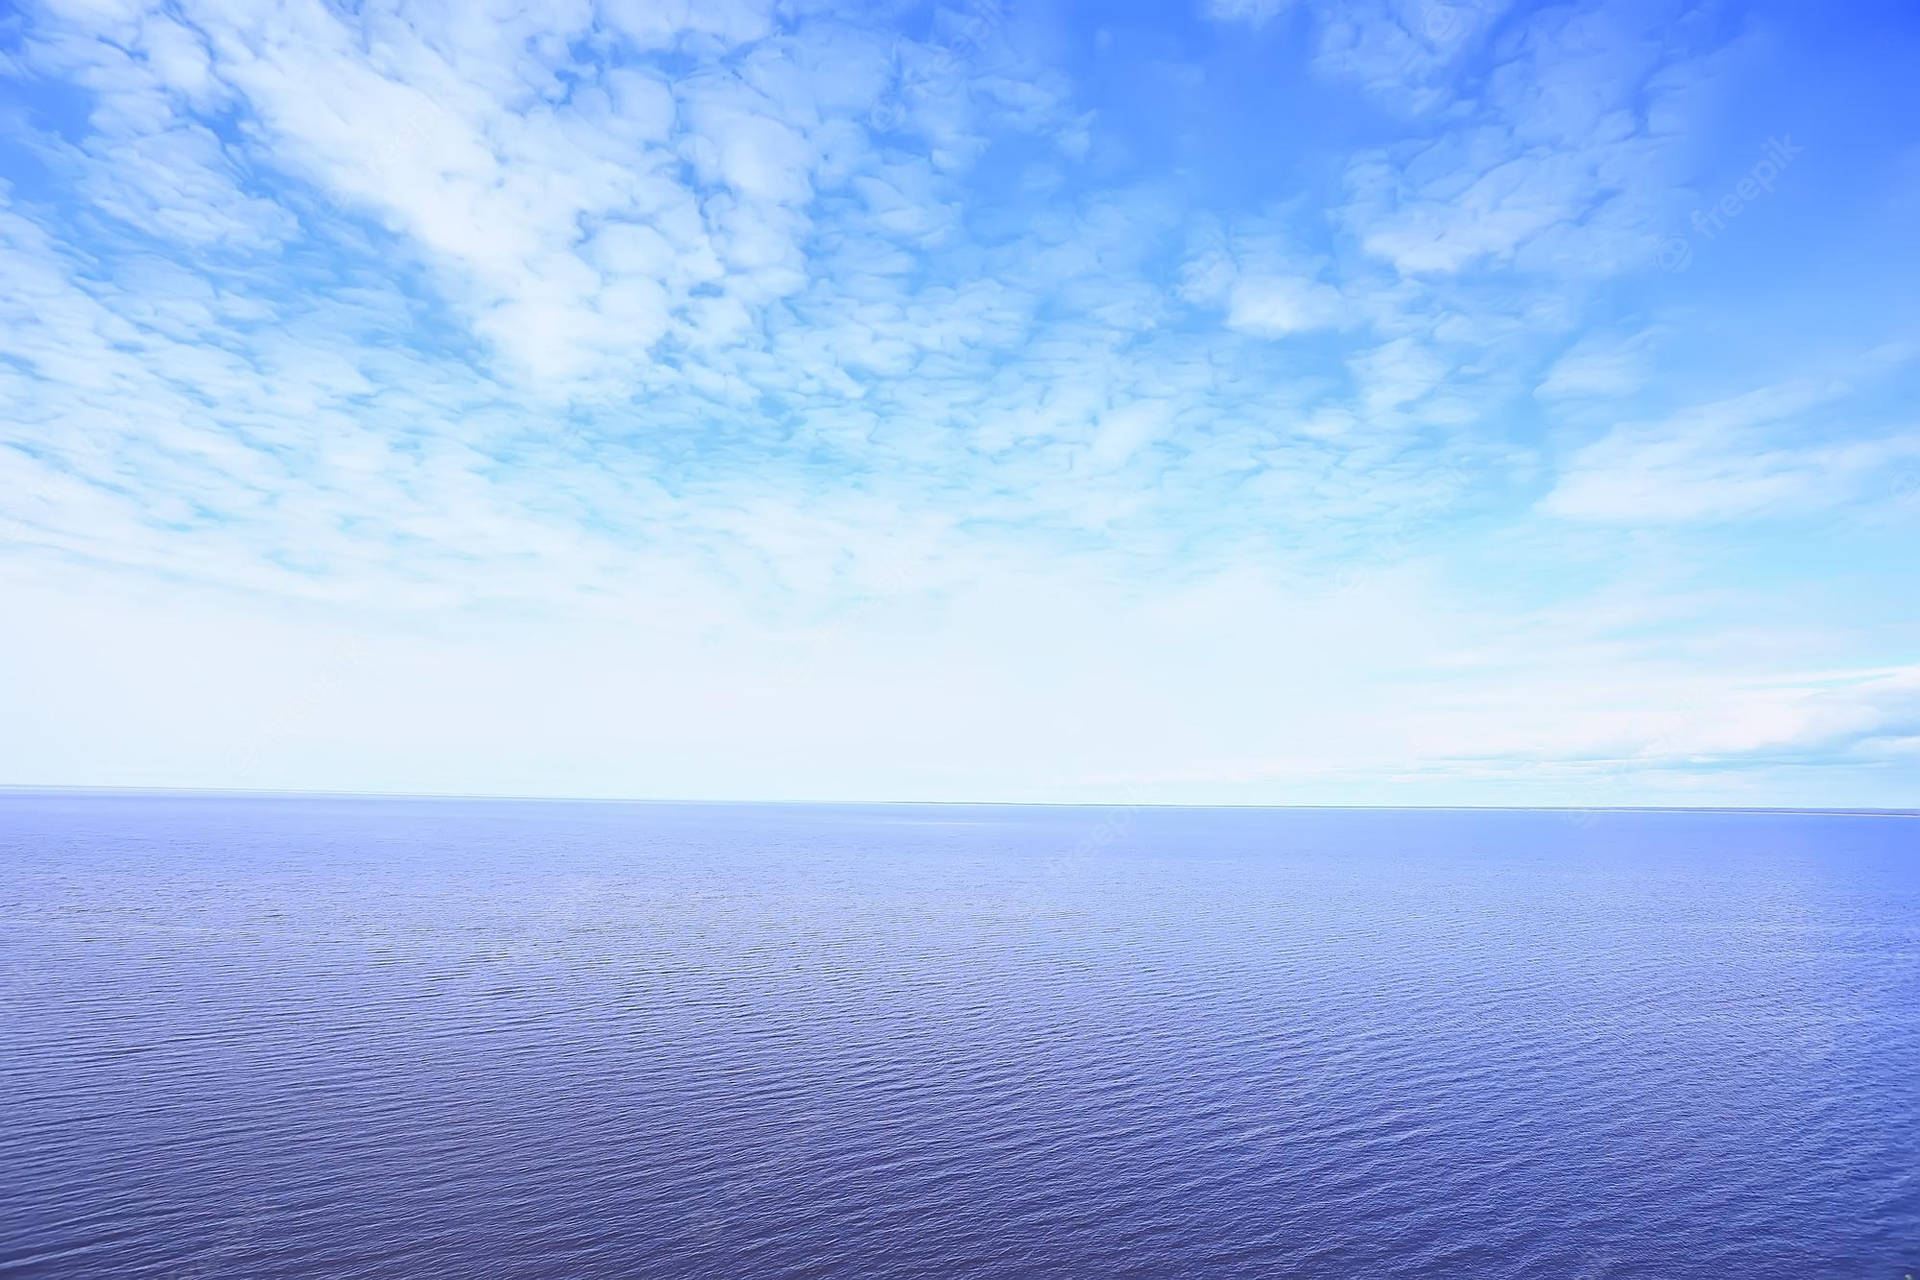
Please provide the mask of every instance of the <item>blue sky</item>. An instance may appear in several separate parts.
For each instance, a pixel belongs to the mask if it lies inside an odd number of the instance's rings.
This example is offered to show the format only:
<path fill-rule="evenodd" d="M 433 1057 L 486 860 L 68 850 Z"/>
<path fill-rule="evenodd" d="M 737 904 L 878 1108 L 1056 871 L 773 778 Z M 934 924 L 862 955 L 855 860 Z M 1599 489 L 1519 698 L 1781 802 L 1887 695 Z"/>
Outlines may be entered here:
<path fill-rule="evenodd" d="M 1910 5 L 1220 0 L 1152 4 L 368 3 L 29 1 L 0 19 L 0 781 L 663 797 L 1209 802 L 1920 805 L 1920 302 L 1920 18 Z"/>

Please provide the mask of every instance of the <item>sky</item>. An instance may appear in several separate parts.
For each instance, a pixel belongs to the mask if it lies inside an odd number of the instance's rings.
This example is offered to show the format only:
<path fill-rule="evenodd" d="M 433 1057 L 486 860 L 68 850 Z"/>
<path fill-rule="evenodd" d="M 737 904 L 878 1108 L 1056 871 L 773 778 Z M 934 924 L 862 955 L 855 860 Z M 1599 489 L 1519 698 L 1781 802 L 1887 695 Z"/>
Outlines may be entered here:
<path fill-rule="evenodd" d="M 1910 4 L 1258 0 L 930 5 L 698 0 L 167 0 L 19 0 L 0 11 L 0 783 L 713 799 L 1920 807 L 1920 12 Z"/>

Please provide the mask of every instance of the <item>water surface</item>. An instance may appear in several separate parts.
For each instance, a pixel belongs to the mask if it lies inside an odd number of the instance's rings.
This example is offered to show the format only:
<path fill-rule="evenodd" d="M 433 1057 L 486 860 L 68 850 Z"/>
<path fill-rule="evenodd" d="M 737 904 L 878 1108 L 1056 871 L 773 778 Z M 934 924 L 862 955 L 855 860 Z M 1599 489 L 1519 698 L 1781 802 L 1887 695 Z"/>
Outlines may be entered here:
<path fill-rule="evenodd" d="M 1920 820 L 1846 815 L 706 806 L 16 794 L 0 796 L 0 1273 L 54 1276 L 1025 1276 L 1900 1277 L 1920 1270 Z"/>

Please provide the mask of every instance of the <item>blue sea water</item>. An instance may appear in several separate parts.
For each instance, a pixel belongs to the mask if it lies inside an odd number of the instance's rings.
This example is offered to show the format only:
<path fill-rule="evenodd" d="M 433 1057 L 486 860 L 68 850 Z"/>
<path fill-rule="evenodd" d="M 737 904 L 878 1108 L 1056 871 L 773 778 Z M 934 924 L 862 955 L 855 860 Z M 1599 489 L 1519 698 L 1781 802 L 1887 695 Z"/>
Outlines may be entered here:
<path fill-rule="evenodd" d="M 1777 814 L 713 806 L 14 794 L 0 797 L 0 1273 L 39 1276 L 953 1277 L 1899 1277 L 1920 1272 L 1920 819 Z"/>

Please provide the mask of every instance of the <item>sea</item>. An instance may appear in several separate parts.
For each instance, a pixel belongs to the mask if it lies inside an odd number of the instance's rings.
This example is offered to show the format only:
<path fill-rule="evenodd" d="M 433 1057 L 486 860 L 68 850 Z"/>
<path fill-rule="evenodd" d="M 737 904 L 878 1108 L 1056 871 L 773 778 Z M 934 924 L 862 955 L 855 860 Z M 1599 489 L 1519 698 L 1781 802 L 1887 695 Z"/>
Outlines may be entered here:
<path fill-rule="evenodd" d="M 0 794 L 0 1275 L 66 1277 L 1641 1277 L 1726 1279 L 1920 1276 L 1920 818 L 1891 813 L 722 805 L 12 792 Z"/>

